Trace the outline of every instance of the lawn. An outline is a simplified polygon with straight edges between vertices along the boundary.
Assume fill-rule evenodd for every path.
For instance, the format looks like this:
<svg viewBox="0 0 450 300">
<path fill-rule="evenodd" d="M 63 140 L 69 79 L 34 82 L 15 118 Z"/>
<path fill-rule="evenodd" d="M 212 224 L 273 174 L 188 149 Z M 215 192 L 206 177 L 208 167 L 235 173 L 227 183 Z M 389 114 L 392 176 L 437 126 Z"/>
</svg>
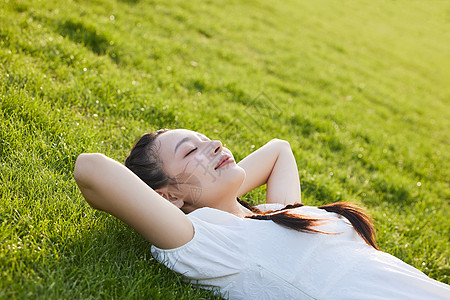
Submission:
<svg viewBox="0 0 450 300">
<path fill-rule="evenodd" d="M 201 132 L 213 139 L 219 139 L 231 150 L 238 161 L 274 137 L 289 141 L 297 160 L 304 204 L 315 205 L 347 200 L 363 206 L 375 219 L 380 247 L 438 280 L 449 284 L 450 190 L 449 182 L 450 100 L 450 3 L 438 0 L 422 1 L 316 0 L 186 1 L 132 0 L 22 1 L 0 0 L 0 298 L 85 299 L 95 298 L 172 299 L 213 299 L 214 295 L 183 282 L 181 277 L 157 263 L 150 255 L 150 244 L 120 221 L 88 207 L 76 186 L 73 176 L 74 159 L 82 152 L 101 152 L 123 162 L 135 140 L 144 133 L 161 128 L 185 128 Z M 246 194 L 243 198 L 255 204 L 265 202 L 265 186 Z"/>
</svg>

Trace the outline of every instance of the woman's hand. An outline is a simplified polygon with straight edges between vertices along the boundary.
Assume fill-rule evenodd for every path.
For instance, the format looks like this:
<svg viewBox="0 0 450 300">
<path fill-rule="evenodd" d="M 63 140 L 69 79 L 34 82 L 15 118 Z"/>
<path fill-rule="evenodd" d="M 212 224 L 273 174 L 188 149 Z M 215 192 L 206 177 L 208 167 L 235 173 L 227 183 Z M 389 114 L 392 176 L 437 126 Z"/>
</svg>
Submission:
<svg viewBox="0 0 450 300">
<path fill-rule="evenodd" d="M 273 139 L 265 145 L 249 155 L 237 164 L 246 171 L 246 177 L 238 192 L 238 197 L 264 184 L 267 184 L 266 203 L 281 203 L 286 205 L 301 201 L 301 189 L 296 161 L 291 149 L 290 144 L 286 141 L 278 139 Z"/>
<path fill-rule="evenodd" d="M 105 211 L 118 218 L 133 228 L 151 243 L 160 248 L 170 249 L 184 245 L 193 238 L 194 230 L 191 222 L 183 212 L 153 190 L 127 168 L 123 165 L 101 154 L 94 153 L 90 154 L 81 154 L 77 159 L 74 172 L 75 179 L 86 201 L 94 208 Z"/>
</svg>

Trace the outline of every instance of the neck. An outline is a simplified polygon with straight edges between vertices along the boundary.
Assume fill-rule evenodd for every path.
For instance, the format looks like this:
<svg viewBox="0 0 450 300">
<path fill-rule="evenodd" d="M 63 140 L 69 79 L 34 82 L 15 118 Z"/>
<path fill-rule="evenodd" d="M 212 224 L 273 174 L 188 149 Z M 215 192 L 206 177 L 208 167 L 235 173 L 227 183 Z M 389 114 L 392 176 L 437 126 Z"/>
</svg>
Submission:
<svg viewBox="0 0 450 300">
<path fill-rule="evenodd" d="M 236 199 L 236 197 L 234 197 L 235 200 L 231 202 L 229 206 L 227 208 L 221 209 L 232 214 L 238 217 L 240 217 L 242 218 L 246 216 L 254 214 L 251 211 L 240 204 Z"/>
</svg>

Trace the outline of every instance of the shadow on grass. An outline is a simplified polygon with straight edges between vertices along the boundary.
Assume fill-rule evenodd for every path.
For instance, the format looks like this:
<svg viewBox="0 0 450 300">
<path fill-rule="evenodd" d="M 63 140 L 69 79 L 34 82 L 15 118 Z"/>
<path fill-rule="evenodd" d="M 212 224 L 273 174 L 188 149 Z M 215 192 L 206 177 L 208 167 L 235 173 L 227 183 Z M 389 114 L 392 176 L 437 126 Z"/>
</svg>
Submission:
<svg viewBox="0 0 450 300">
<path fill-rule="evenodd" d="M 57 24 L 56 31 L 63 36 L 68 38 L 74 42 L 81 44 L 97 55 L 108 55 L 115 63 L 120 63 L 121 61 L 118 47 L 110 36 L 104 32 L 101 31 L 93 25 L 76 20 L 64 20 Z"/>
<path fill-rule="evenodd" d="M 214 296 L 212 292 L 193 287 L 189 283 L 183 282 L 182 276 L 168 269 L 153 258 L 150 251 L 150 244 L 137 233 L 119 221 L 111 217 L 98 217 L 92 224 L 90 229 L 78 239 L 71 240 L 64 248 L 60 266 L 63 270 L 63 279 L 67 289 L 71 291 L 79 298 L 122 298 L 145 299 L 221 299 Z"/>
</svg>

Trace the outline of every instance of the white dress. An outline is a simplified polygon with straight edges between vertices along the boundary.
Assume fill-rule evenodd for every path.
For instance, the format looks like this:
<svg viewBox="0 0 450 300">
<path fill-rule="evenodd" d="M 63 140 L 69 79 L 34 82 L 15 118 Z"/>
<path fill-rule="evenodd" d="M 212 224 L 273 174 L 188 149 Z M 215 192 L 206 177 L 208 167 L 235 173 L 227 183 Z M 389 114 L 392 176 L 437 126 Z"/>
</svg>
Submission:
<svg viewBox="0 0 450 300">
<path fill-rule="evenodd" d="M 152 255 L 159 261 L 204 288 L 219 290 L 223 297 L 231 299 L 411 299 L 450 299 L 450 286 L 429 278 L 423 273 L 393 256 L 368 246 L 345 218 L 315 207 L 303 206 L 292 210 L 297 213 L 327 220 L 315 228 L 326 232 L 339 234 L 304 233 L 282 227 L 271 221 L 266 221 L 240 218 L 226 212 L 210 208 L 200 208 L 187 215 L 194 225 L 195 235 L 190 242 L 178 248 L 166 250 L 151 246 Z M 284 205 L 273 204 L 258 206 L 261 210 L 282 208 Z"/>
</svg>

